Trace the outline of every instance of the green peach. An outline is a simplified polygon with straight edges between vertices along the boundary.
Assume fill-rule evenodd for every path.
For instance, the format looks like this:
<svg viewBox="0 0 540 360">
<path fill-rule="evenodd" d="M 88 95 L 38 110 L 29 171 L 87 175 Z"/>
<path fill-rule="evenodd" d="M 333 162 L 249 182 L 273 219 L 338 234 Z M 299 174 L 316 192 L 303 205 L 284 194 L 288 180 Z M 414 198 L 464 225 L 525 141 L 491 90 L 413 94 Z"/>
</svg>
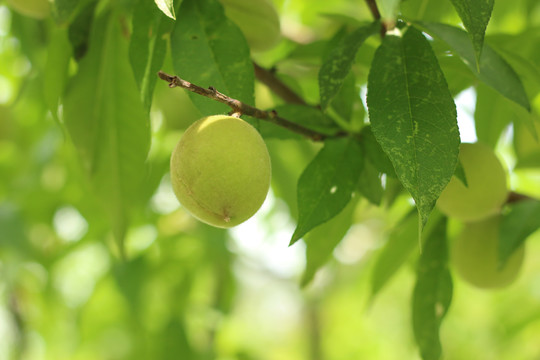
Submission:
<svg viewBox="0 0 540 360">
<path fill-rule="evenodd" d="M 495 288 L 508 286 L 516 279 L 523 262 L 524 256 L 524 246 L 522 246 L 513 253 L 503 268 L 498 267 L 498 260 L 500 215 L 497 215 L 478 222 L 467 223 L 452 245 L 451 252 L 451 262 L 463 279 L 475 286 L 482 288 Z"/>
<path fill-rule="evenodd" d="M 272 0 L 220 0 L 225 10 L 227 17 L 235 23 L 242 31 L 251 49 L 256 52 L 268 50 L 274 47 L 278 43 L 281 38 L 279 15 L 278 14 Z"/>
<path fill-rule="evenodd" d="M 216 227 L 227 228 L 240 224 L 255 214 L 263 203 L 269 190 L 271 173 L 270 159 L 266 145 L 256 129 L 242 119 L 225 115 L 215 115 L 200 119 L 191 125 L 183 135 L 172 153 L 170 165 L 172 187 L 178 199 L 185 209 L 201 221 Z"/>
<path fill-rule="evenodd" d="M 506 180 L 506 173 L 497 157 L 492 149 L 486 145 L 479 143 L 462 143 L 459 156 L 469 186 L 466 186 L 454 176 L 438 198 L 437 207 L 446 215 L 462 221 L 477 221 L 497 213 L 508 197 L 508 190 Z"/>
</svg>

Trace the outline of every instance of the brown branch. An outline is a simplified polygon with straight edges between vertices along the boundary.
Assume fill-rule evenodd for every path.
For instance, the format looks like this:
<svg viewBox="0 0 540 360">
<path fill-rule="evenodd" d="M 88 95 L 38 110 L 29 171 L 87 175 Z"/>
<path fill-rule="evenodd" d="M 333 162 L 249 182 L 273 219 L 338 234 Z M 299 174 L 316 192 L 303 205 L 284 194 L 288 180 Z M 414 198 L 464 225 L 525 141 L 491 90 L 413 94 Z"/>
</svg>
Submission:
<svg viewBox="0 0 540 360">
<path fill-rule="evenodd" d="M 529 196 L 524 194 L 518 193 L 511 191 L 513 192 L 510 192 L 506 201 L 507 204 L 515 203 L 517 202 L 529 200 L 535 200 L 535 199 Z"/>
<path fill-rule="evenodd" d="M 375 0 L 366 0 L 366 2 L 375 20 L 379 20 L 381 17 L 381 16 L 376 3 Z"/>
<path fill-rule="evenodd" d="M 167 74 L 159 70 L 158 75 L 162 80 L 169 82 L 169 87 L 180 87 L 195 93 L 209 98 L 224 104 L 232 108 L 231 112 L 235 117 L 244 114 L 259 119 L 264 120 L 302 135 L 314 141 L 322 141 L 330 137 L 342 137 L 348 135 L 344 131 L 333 135 L 323 134 L 297 124 L 279 116 L 276 111 L 264 111 L 227 96 L 221 93 L 211 86 L 208 89 L 200 87 L 178 77 Z"/>
<path fill-rule="evenodd" d="M 253 62 L 254 69 L 255 71 L 255 75 L 259 81 L 266 85 L 269 88 L 277 95 L 286 102 L 293 104 L 307 105 L 307 103 L 297 94 L 293 91 L 279 79 L 275 75 L 273 72 L 263 68 L 257 64 L 258 63 Z"/>
<path fill-rule="evenodd" d="M 375 0 L 365 0 L 368 7 L 375 21 L 380 20 L 381 20 L 381 14 L 380 13 Z M 380 35 L 382 39 L 385 35 L 387 30 L 386 25 L 383 20 L 381 23 Z"/>
</svg>

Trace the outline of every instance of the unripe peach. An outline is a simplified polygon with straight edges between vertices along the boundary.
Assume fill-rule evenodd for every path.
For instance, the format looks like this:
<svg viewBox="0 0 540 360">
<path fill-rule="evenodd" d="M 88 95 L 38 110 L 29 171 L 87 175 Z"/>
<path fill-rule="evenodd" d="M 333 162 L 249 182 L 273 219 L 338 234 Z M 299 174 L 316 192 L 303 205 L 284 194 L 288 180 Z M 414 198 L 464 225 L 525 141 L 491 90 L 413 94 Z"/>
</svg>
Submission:
<svg viewBox="0 0 540 360">
<path fill-rule="evenodd" d="M 243 120 L 235 117 L 224 115 L 215 115 L 200 119 L 191 125 L 183 135 L 173 152 L 170 164 L 172 187 L 179 201 L 190 213 L 203 222 L 217 227 L 228 228 L 240 224 L 255 214 L 263 203 L 269 189 L 271 173 L 270 158 L 265 143 L 255 128 Z"/>
<path fill-rule="evenodd" d="M 486 145 L 479 143 L 462 143 L 460 149 L 459 157 L 464 170 L 468 185 L 466 186 L 454 176 L 441 194 L 437 204 L 439 209 L 448 216 L 463 221 L 477 221 L 495 214 L 500 210 L 507 198 L 508 194 L 506 179 L 506 174 L 499 160 L 492 149 Z"/>
<path fill-rule="evenodd" d="M 487 219 L 476 222 L 466 224 L 452 245 L 451 258 L 451 262 L 463 279 L 476 286 L 482 288 L 494 288 L 507 286 L 515 280 L 518 274 L 524 259 L 524 246 L 522 246 L 513 253 L 507 261 L 504 267 L 499 268 L 499 238 L 500 216 L 496 215 Z"/>
</svg>

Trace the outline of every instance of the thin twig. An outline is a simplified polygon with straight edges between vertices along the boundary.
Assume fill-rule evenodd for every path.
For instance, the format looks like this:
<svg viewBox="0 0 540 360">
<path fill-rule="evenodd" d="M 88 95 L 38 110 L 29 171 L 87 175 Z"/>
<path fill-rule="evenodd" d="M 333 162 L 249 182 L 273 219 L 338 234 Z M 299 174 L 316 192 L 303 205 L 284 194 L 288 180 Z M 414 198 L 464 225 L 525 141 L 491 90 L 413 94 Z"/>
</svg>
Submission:
<svg viewBox="0 0 540 360">
<path fill-rule="evenodd" d="M 277 95 L 286 102 L 293 104 L 307 105 L 303 98 L 302 98 L 275 76 L 274 72 L 268 70 L 261 67 L 257 63 L 253 62 L 256 77 L 260 81 L 273 91 Z"/>
<path fill-rule="evenodd" d="M 374 19 L 375 20 L 379 20 L 382 18 L 375 0 L 365 0 L 368 7 Z M 382 22 L 381 20 L 381 27 L 380 32 L 381 38 L 385 36 L 387 30 L 386 25 L 383 20 Z"/>
<path fill-rule="evenodd" d="M 535 200 L 535 199 L 527 195 L 519 193 L 513 191 L 511 192 L 510 192 L 506 201 L 507 204 L 515 203 L 517 202 L 531 200 Z"/>
<path fill-rule="evenodd" d="M 247 115 L 259 119 L 264 120 L 302 135 L 314 141 L 322 141 L 330 137 L 342 137 L 348 134 L 344 132 L 339 132 L 333 135 L 329 135 L 318 132 L 302 126 L 279 116 L 276 111 L 264 111 L 244 103 L 238 100 L 221 93 L 212 87 L 205 89 L 180 78 L 176 76 L 170 75 L 159 70 L 158 75 L 162 80 L 169 82 L 169 87 L 180 87 L 190 91 L 209 98 L 224 104 L 232 108 L 231 113 L 237 116 L 241 114 Z"/>
</svg>

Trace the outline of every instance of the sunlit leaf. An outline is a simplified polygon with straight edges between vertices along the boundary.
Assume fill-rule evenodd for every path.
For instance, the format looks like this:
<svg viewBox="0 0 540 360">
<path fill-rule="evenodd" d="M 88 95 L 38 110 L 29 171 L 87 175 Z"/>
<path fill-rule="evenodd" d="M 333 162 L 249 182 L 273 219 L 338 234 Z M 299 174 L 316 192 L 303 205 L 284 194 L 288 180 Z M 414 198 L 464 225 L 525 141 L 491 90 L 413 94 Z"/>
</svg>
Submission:
<svg viewBox="0 0 540 360">
<path fill-rule="evenodd" d="M 171 45 L 173 64 L 176 74 L 181 77 L 202 87 L 208 87 L 212 86 L 222 93 L 251 105 L 254 105 L 254 71 L 250 56 L 249 48 L 243 35 L 239 28 L 226 18 L 221 5 L 215 0 L 183 0 L 171 39 Z M 215 101 L 193 93 L 189 93 L 193 102 L 204 116 L 227 112 L 230 108 Z"/>
<path fill-rule="evenodd" d="M 441 358 L 442 350 L 439 332 L 441 324 L 451 303 L 453 290 L 452 279 L 448 267 L 448 253 L 446 235 L 446 218 L 442 217 L 435 227 L 433 231 L 426 239 L 418 265 L 416 282 L 413 295 L 412 308 L 413 328 L 416 341 L 419 347 L 422 360 L 437 360 Z"/>
<path fill-rule="evenodd" d="M 90 40 L 90 47 L 87 54 L 80 63 L 78 72 L 71 82 L 66 95 L 64 106 L 65 122 L 74 144 L 78 149 L 96 192 L 107 204 L 106 208 L 112 221 L 115 235 L 121 241 L 124 234 L 130 208 L 139 197 L 145 170 L 145 161 L 149 147 L 149 124 L 137 90 L 136 84 L 128 62 L 128 45 L 121 33 L 119 23 L 115 17 L 104 15 L 98 19 Z"/>
<path fill-rule="evenodd" d="M 392 162 L 398 178 L 416 202 L 422 224 L 426 223 L 438 197 L 453 175 L 457 162 L 460 140 L 456 117 L 456 109 L 442 72 L 427 39 L 415 28 L 409 27 L 402 37 L 387 35 L 375 55 L 369 75 L 367 100 L 370 120 L 375 137 Z"/>
<path fill-rule="evenodd" d="M 174 4 L 173 0 L 154 0 L 157 6 L 165 15 L 174 20 L 176 20 L 176 18 Z"/>
<path fill-rule="evenodd" d="M 52 33 L 47 52 L 48 56 L 44 74 L 44 96 L 50 111 L 54 117 L 57 117 L 57 113 L 60 96 L 63 94 L 66 83 L 68 72 L 68 66 L 71 56 L 71 45 L 68 40 L 66 28 L 55 28 Z"/>
<path fill-rule="evenodd" d="M 422 27 L 432 36 L 436 36 L 446 42 L 461 57 L 471 70 L 480 80 L 500 93 L 504 96 L 520 105 L 530 111 L 530 106 L 528 98 L 521 81 L 517 74 L 507 62 L 488 45 L 484 45 L 482 56 L 479 63 L 479 72 L 477 69 L 474 49 L 465 31 L 450 25 L 434 23 L 417 23 Z"/>
<path fill-rule="evenodd" d="M 493 11 L 494 0 L 451 0 L 453 5 L 460 17 L 471 38 L 475 52 L 477 65 L 481 56 L 484 41 L 484 37 L 487 26 L 491 17 L 492 9 Z"/>
<path fill-rule="evenodd" d="M 356 188 L 363 165 L 363 155 L 359 143 L 353 139 L 334 139 L 326 141 L 323 148 L 303 172 L 298 182 L 298 203 L 299 217 L 297 226 L 291 240 L 291 245 L 316 226 L 322 224 L 338 214 L 347 205 Z"/>
<path fill-rule="evenodd" d="M 130 42 L 129 51 L 129 59 L 141 94 L 141 98 L 146 109 L 149 111 L 151 103 L 153 91 L 158 78 L 156 74 L 160 69 L 163 63 L 166 52 L 167 41 L 165 40 L 164 35 L 172 30 L 172 21 L 163 17 L 161 13 L 151 2 L 144 0 L 140 0 L 135 8 L 133 16 L 133 30 Z"/>
</svg>

